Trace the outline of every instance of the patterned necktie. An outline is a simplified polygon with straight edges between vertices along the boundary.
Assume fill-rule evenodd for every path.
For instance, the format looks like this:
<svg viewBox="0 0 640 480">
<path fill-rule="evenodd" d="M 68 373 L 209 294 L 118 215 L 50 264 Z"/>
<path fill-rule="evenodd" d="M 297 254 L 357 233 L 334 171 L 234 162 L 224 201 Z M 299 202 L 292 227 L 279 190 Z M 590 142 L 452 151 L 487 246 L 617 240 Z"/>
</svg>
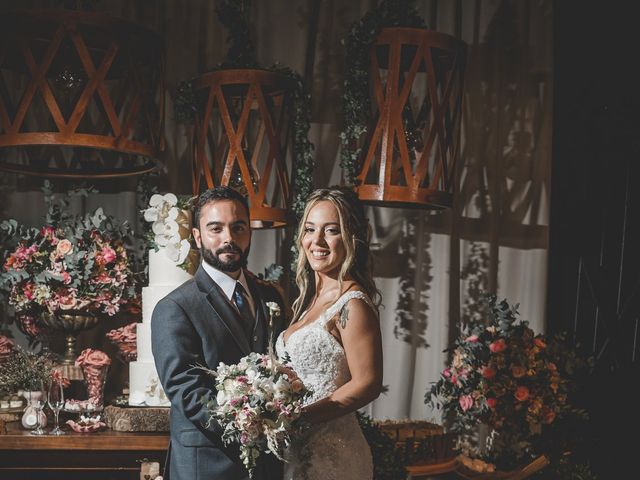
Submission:
<svg viewBox="0 0 640 480">
<path fill-rule="evenodd" d="M 237 282 L 233 295 L 233 299 L 243 321 L 242 324 L 244 331 L 250 340 L 254 329 L 255 319 L 253 314 L 244 288 L 241 283 Z"/>
</svg>

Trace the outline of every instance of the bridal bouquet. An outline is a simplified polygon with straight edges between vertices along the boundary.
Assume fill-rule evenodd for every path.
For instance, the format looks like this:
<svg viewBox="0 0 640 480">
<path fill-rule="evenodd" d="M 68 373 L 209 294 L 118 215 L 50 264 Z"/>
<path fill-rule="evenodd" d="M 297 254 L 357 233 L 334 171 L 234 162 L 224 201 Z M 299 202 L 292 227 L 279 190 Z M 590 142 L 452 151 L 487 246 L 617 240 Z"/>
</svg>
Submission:
<svg viewBox="0 0 640 480">
<path fill-rule="evenodd" d="M 263 452 L 270 452 L 282 461 L 284 448 L 289 445 L 293 436 L 302 430 L 301 423 L 296 421 L 302 413 L 303 400 L 309 393 L 300 380 L 292 375 L 287 363 L 281 363 L 272 355 L 251 353 L 234 365 L 219 364 L 216 370 L 207 370 L 216 380 L 217 397 L 209 403 L 210 422 L 216 421 L 223 427 L 222 440 L 226 445 L 236 441 L 240 446 L 240 457 L 251 476 L 259 455 Z"/>
</svg>

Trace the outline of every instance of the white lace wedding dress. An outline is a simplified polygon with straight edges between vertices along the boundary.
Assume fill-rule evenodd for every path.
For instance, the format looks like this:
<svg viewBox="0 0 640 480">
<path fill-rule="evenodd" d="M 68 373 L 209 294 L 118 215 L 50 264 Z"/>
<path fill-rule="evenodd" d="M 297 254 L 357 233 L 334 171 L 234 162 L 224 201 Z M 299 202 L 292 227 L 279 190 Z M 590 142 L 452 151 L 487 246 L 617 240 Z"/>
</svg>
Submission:
<svg viewBox="0 0 640 480">
<path fill-rule="evenodd" d="M 370 449 L 359 426 L 354 412 L 327 422 L 312 426 L 302 442 L 291 446 L 285 466 L 284 480 L 371 480 L 373 476 L 373 469 Z M 371 305 L 371 301 L 363 292 L 353 291 L 344 294 L 317 319 L 292 333 L 285 344 L 283 331 L 276 341 L 276 351 L 280 359 L 288 354 L 295 371 L 306 386 L 312 390 L 313 394 L 305 403 L 309 404 L 328 396 L 351 378 L 344 350 L 338 341 L 324 327 L 351 299 L 358 298 Z"/>
</svg>

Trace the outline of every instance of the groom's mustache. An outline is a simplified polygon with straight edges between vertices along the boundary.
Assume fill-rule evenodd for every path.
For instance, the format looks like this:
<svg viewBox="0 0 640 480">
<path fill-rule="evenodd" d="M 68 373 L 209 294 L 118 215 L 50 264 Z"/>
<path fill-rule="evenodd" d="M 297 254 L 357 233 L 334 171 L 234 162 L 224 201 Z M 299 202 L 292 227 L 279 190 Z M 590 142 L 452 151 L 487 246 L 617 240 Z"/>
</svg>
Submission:
<svg viewBox="0 0 640 480">
<path fill-rule="evenodd" d="M 228 245 L 223 247 L 215 251 L 216 255 L 218 255 L 226 253 L 234 253 L 240 255 L 244 254 L 243 253 L 242 251 L 237 245 L 231 244 Z"/>
</svg>

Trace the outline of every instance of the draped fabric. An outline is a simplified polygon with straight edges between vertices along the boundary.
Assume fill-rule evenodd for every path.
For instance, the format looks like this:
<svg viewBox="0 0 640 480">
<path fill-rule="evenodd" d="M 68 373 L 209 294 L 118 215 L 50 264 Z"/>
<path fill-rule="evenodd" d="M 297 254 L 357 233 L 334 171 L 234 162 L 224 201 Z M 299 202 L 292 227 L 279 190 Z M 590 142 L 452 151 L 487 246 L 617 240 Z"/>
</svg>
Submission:
<svg viewBox="0 0 640 480">
<path fill-rule="evenodd" d="M 367 207 L 374 232 L 375 280 L 384 297 L 381 323 L 384 339 L 386 392 L 367 409 L 376 418 L 438 418 L 424 403 L 425 390 L 437 379 L 446 359 L 445 350 L 466 318 L 479 314 L 478 293 L 490 291 L 521 305 L 519 310 L 538 332 L 544 329 L 545 316 L 553 87 L 552 41 L 553 5 L 552 0 L 451 0 L 416 1 L 416 6 L 431 28 L 459 37 L 470 46 L 465 85 L 460 191 L 453 209 L 443 212 Z M 342 84 L 346 60 L 341 39 L 346 37 L 350 25 L 375 4 L 375 0 L 266 0 L 253 2 L 252 15 L 258 60 L 264 65 L 280 62 L 304 75 L 312 92 L 312 126 L 310 137 L 315 146 L 314 187 L 341 183 L 341 171 L 338 163 Z M 226 33 L 216 19 L 212 0 L 101 0 L 95 8 L 155 29 L 165 39 L 167 79 L 167 116 L 160 190 L 191 194 L 189 127 L 176 122 L 170 94 L 182 80 L 190 79 L 223 61 Z M 1 215 L 35 225 L 40 222 L 43 206 L 35 181 L 2 173 Z M 75 206 L 80 210 L 103 206 L 107 212 L 140 224 L 133 181 L 96 185 L 103 193 Z M 265 265 L 280 261 L 282 231 L 256 231 L 249 263 L 253 271 L 261 272 Z M 21 8 L 58 7 L 58 1 L 24 1 Z M 15 2 L 0 0 L 2 10 L 15 9 Z"/>
</svg>

